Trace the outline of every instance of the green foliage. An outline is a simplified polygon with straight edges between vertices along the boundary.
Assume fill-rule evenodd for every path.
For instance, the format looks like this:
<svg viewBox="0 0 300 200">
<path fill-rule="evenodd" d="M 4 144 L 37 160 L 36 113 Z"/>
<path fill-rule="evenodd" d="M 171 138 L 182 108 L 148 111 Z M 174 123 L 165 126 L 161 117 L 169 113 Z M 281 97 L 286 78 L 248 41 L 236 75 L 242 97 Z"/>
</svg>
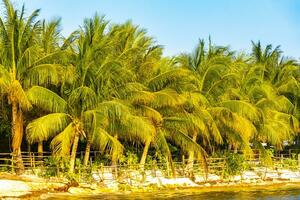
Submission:
<svg viewBox="0 0 300 200">
<path fill-rule="evenodd" d="M 225 159 L 226 157 L 226 165 L 224 171 L 224 175 L 225 177 L 229 176 L 240 175 L 244 170 L 248 168 L 246 161 L 245 163 L 245 159 L 244 155 L 235 153 L 227 153 Z"/>
<path fill-rule="evenodd" d="M 71 169 L 83 170 L 89 159 L 88 154 L 83 163 L 75 158 L 77 149 L 96 150 L 101 152 L 101 158 L 97 158 L 95 164 L 134 164 L 143 163 L 141 152 L 155 149 L 156 153 L 145 160 L 149 163 L 162 162 L 172 165 L 172 161 L 180 160 L 180 156 L 194 152 L 195 158 L 204 162 L 211 152 L 227 149 L 241 150 L 245 154 L 252 154 L 252 148 L 258 148 L 260 152 L 260 159 L 263 165 L 268 166 L 272 165 L 272 153 L 262 145 L 262 142 L 281 150 L 285 141 L 292 142 L 299 134 L 300 74 L 299 61 L 284 56 L 278 45 L 275 49 L 270 45 L 262 46 L 260 42 L 252 42 L 252 53 L 246 54 L 233 51 L 228 47 L 215 45 L 210 41 L 200 40 L 194 51 L 176 56 L 172 58 L 163 57 L 163 48 L 143 29 L 129 21 L 121 24 L 112 24 L 103 16 L 96 14 L 92 17 L 85 19 L 80 27 L 65 38 L 61 35 L 60 18 L 48 21 L 39 18 L 39 9 L 26 16 L 25 7 L 18 9 L 8 0 L 3 0 L 2 14 L 0 20 L 0 86 L 2 109 L 0 132 L 7 132 L 11 127 L 13 152 L 18 152 L 23 141 L 24 123 L 26 127 L 26 139 L 31 144 L 48 141 L 55 158 L 48 160 L 46 165 Z M 242 165 L 244 158 L 242 154 L 227 154 L 226 173 L 229 177 L 239 173 L 247 166 Z M 8 108 L 12 108 L 11 117 L 6 116 Z M 70 162 L 67 166 L 65 161 L 59 159 L 68 158 Z M 137 151 L 132 151 L 133 147 L 142 147 Z M 57 172 L 49 170 L 47 176 Z M 41 112 L 32 112 L 32 108 Z M 76 178 L 70 172 L 70 178 Z"/>
<path fill-rule="evenodd" d="M 297 170 L 298 168 L 298 160 L 293 158 L 287 158 L 283 160 L 283 167 L 286 168 L 294 170 Z"/>
<path fill-rule="evenodd" d="M 120 158 L 119 163 L 122 165 L 135 165 L 139 163 L 139 158 L 137 154 L 132 151 L 128 150 L 130 151 L 126 151 L 125 155 Z"/>
<path fill-rule="evenodd" d="M 269 167 L 273 165 L 273 159 L 272 161 L 273 154 L 273 150 L 271 149 L 264 149 L 260 152 L 259 157 L 259 159 L 262 165 L 265 166 Z"/>
<path fill-rule="evenodd" d="M 40 175 L 44 177 L 52 177 L 61 175 L 66 173 L 67 172 L 69 167 L 67 159 L 59 158 L 61 159 L 59 159 L 55 157 L 51 156 L 47 158 L 45 158 L 44 162 L 44 166 L 45 166 L 41 172 L 41 174 Z"/>
</svg>

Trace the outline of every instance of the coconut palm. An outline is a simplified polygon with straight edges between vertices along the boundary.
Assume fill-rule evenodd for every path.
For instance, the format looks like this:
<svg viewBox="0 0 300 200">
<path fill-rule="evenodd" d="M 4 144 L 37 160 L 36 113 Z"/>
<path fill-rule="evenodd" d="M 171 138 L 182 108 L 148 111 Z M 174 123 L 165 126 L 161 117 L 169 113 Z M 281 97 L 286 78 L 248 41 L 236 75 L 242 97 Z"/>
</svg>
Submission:
<svg viewBox="0 0 300 200">
<path fill-rule="evenodd" d="M 236 149 L 239 148 L 246 152 L 250 152 L 250 140 L 257 131 L 254 122 L 261 120 L 261 115 L 258 109 L 253 105 L 244 99 L 240 98 L 238 92 L 235 88 L 239 86 L 240 83 L 239 76 L 240 69 L 245 65 L 243 60 L 239 57 L 235 58 L 233 53 L 226 47 L 212 45 L 210 40 L 207 50 L 203 40 L 200 40 L 198 45 L 193 53 L 180 55 L 178 59 L 180 66 L 191 71 L 196 78 L 198 83 L 194 92 L 198 93 L 203 96 L 202 99 L 206 99 L 208 103 L 204 106 L 199 107 L 209 115 L 220 133 L 224 142 L 232 148 Z M 204 125 L 209 123 L 204 121 Z M 189 157 L 193 157 L 191 153 Z M 199 132 L 205 132 L 197 130 Z M 197 135 L 195 131 L 195 136 Z"/>
<path fill-rule="evenodd" d="M 19 10 L 14 8 L 10 1 L 6 0 L 3 0 L 4 8 L 4 17 L 0 19 L 0 28 L 1 64 L 0 68 L 1 72 L 1 92 L 6 95 L 12 108 L 12 147 L 13 153 L 17 158 L 17 164 L 19 169 L 22 169 L 21 148 L 20 150 L 23 134 L 23 130 L 24 112 L 28 111 L 32 107 L 32 103 L 36 101 L 38 97 L 31 94 L 25 91 L 36 85 L 41 85 L 45 86 L 51 84 L 55 85 L 63 81 L 64 75 L 59 72 L 63 72 L 64 68 L 61 64 L 52 60 L 52 56 L 57 55 L 62 53 L 60 48 L 50 53 L 46 51 L 40 44 L 41 32 L 41 22 L 37 18 L 39 14 L 39 10 L 35 10 L 25 19 L 25 10 L 24 6 Z M 44 39 L 51 40 L 50 36 Z M 40 86 L 38 89 L 44 90 Z"/>
<path fill-rule="evenodd" d="M 138 113 L 143 116 L 147 117 L 155 128 L 155 132 L 152 138 L 145 142 L 142 156 L 140 162 L 143 166 L 145 162 L 148 150 L 151 144 L 164 154 L 168 159 L 170 164 L 172 164 L 172 156 L 167 140 L 179 146 L 184 151 L 195 151 L 200 156 L 205 157 L 204 149 L 192 140 L 188 131 L 188 125 L 190 125 L 192 120 L 186 120 L 187 116 L 186 113 L 182 113 L 183 107 L 186 102 L 186 97 L 182 92 L 187 86 L 190 79 L 188 71 L 181 69 L 177 69 L 174 65 L 174 61 L 166 60 L 161 61 L 156 61 L 162 65 L 158 68 L 152 68 L 151 76 L 146 80 L 145 85 L 140 85 L 136 89 L 126 93 L 126 97 L 133 105 Z M 183 128 L 179 128 L 180 124 Z"/>
<path fill-rule="evenodd" d="M 57 97 L 59 105 L 67 105 L 58 113 L 52 113 L 36 120 L 29 124 L 27 128 L 28 140 L 33 141 L 46 140 L 54 136 L 51 145 L 55 154 L 62 155 L 68 155 L 71 149 L 70 172 L 73 172 L 77 148 L 80 137 L 87 137 L 84 161 L 85 166 L 88 162 L 90 149 L 92 145 L 101 150 L 110 149 L 112 156 L 112 161 L 115 162 L 122 152 L 123 148 L 118 139 L 137 139 L 144 140 L 151 135 L 151 127 L 147 121 L 131 113 L 130 108 L 120 101 L 117 101 L 115 96 L 117 87 L 125 81 L 130 80 L 131 73 L 122 66 L 121 63 L 114 61 L 109 61 L 109 56 L 103 46 L 110 47 L 107 38 L 104 33 L 107 22 L 103 18 L 95 14 L 94 18 L 85 20 L 83 28 L 79 31 L 79 36 L 71 62 L 75 66 L 77 79 L 72 85 L 68 84 L 63 85 L 62 95 L 67 100 Z M 55 126 L 42 125 L 48 118 L 53 118 Z M 38 136 L 38 130 L 44 130 L 43 137 Z"/>
</svg>

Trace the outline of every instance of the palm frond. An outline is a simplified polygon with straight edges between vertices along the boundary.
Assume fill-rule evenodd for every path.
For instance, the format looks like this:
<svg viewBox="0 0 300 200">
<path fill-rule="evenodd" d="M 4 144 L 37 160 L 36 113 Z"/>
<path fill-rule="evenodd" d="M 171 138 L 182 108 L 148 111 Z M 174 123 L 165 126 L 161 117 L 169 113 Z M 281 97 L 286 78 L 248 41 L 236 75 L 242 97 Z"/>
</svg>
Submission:
<svg viewBox="0 0 300 200">
<path fill-rule="evenodd" d="M 46 141 L 65 129 L 65 128 L 71 121 L 70 117 L 67 114 L 63 113 L 52 113 L 54 114 L 49 114 L 34 120 L 27 125 L 26 129 L 26 133 L 27 139 L 30 143 L 37 142 Z"/>
<path fill-rule="evenodd" d="M 46 111 L 53 112 L 66 112 L 67 110 L 67 102 L 62 98 L 52 91 L 43 87 L 37 86 L 32 86 L 27 92 L 26 90 L 26 94 L 29 100 L 32 104 L 37 106 L 40 108 L 41 108 Z"/>
<path fill-rule="evenodd" d="M 75 134 L 75 131 L 73 123 L 70 123 L 62 132 L 55 136 L 51 142 L 50 146 L 52 150 L 54 155 L 58 157 L 62 157 L 66 156 L 69 157 L 72 143 L 73 143 L 74 138 Z"/>
<path fill-rule="evenodd" d="M 219 105 L 223 106 L 229 109 L 233 112 L 237 113 L 242 116 L 245 117 L 250 120 L 256 122 L 260 122 L 262 119 L 262 115 L 261 113 L 255 106 L 248 102 L 240 100 L 229 100 L 221 102 L 220 101 Z"/>
<path fill-rule="evenodd" d="M 112 136 L 105 130 L 99 127 L 97 128 L 95 128 L 93 135 L 92 142 L 93 146 L 103 152 L 103 151 L 108 150 L 112 156 L 112 160 L 118 160 L 118 158 L 120 158 L 123 152 L 124 148 L 122 144 L 120 143 L 118 139 Z"/>
<path fill-rule="evenodd" d="M 31 109 L 32 106 L 25 92 L 22 87 L 22 86 L 19 81 L 15 80 L 16 81 L 13 81 L 9 88 L 9 97 L 10 101 L 17 101 L 20 105 L 23 110 L 27 110 Z"/>
</svg>

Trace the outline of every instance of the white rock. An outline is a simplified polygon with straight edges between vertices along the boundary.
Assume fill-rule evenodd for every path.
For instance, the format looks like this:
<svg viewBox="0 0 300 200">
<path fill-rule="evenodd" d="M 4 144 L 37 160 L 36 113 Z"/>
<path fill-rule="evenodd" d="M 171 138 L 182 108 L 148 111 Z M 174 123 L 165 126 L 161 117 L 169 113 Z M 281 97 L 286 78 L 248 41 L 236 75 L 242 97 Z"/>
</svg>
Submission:
<svg viewBox="0 0 300 200">
<path fill-rule="evenodd" d="M 268 172 L 265 174 L 265 178 L 270 178 L 275 179 L 279 178 L 278 173 L 276 172 Z"/>
<path fill-rule="evenodd" d="M 233 177 L 232 180 L 235 181 L 241 181 L 242 179 L 241 175 L 237 175 Z"/>
<path fill-rule="evenodd" d="M 217 181 L 221 180 L 220 176 L 213 174 L 208 174 L 208 179 L 206 180 L 211 181 Z"/>
<path fill-rule="evenodd" d="M 170 185 L 168 186 L 188 186 L 193 187 L 198 186 L 197 184 L 192 181 L 188 178 L 174 178 L 170 179 L 162 177 L 158 179 L 160 180 L 162 185 L 166 186 Z"/>
<path fill-rule="evenodd" d="M 212 185 L 209 183 L 205 183 L 204 186 L 209 187 Z"/>
<path fill-rule="evenodd" d="M 100 178 L 104 180 L 113 180 L 114 178 L 113 174 L 110 172 L 106 172 L 108 171 L 104 172 L 102 173 L 104 174 L 100 173 L 99 176 Z"/>
<path fill-rule="evenodd" d="M 94 173 L 93 175 L 92 173 L 92 177 L 95 181 L 99 182 L 101 179 L 99 175 Z"/>
<path fill-rule="evenodd" d="M 205 182 L 205 177 L 204 176 L 196 175 L 195 177 L 195 181 L 196 183 Z"/>
<path fill-rule="evenodd" d="M 280 178 L 285 179 L 295 179 L 300 178 L 295 172 L 287 171 L 285 172 L 280 174 Z"/>
<path fill-rule="evenodd" d="M 250 179 L 248 180 L 253 179 L 259 179 L 260 178 L 255 172 L 251 171 L 245 171 L 242 175 L 243 179 L 247 180 Z"/>
</svg>

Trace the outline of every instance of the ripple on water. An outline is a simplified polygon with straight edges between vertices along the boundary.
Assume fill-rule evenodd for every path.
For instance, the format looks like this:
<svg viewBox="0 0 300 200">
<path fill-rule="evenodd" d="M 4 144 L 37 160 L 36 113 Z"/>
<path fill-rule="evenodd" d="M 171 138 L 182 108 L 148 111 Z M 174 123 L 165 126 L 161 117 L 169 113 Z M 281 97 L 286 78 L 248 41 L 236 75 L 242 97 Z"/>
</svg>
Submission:
<svg viewBox="0 0 300 200">
<path fill-rule="evenodd" d="M 174 199 L 187 200 L 191 199 L 200 200 L 246 200 L 252 200 L 257 199 L 264 200 L 276 200 L 278 199 L 283 200 L 287 200 L 300 199 L 300 189 L 277 189 L 272 190 L 246 191 L 223 191 L 203 192 L 199 190 L 178 190 L 180 191 L 169 189 L 171 190 L 161 192 L 145 193 L 134 193 L 124 194 L 120 193 L 116 194 L 109 194 L 97 195 L 85 196 L 57 195 L 49 196 L 45 199 L 51 200 L 53 199 L 70 200 L 88 199 L 99 200 L 122 200 L 134 200 L 165 199 Z"/>
</svg>

